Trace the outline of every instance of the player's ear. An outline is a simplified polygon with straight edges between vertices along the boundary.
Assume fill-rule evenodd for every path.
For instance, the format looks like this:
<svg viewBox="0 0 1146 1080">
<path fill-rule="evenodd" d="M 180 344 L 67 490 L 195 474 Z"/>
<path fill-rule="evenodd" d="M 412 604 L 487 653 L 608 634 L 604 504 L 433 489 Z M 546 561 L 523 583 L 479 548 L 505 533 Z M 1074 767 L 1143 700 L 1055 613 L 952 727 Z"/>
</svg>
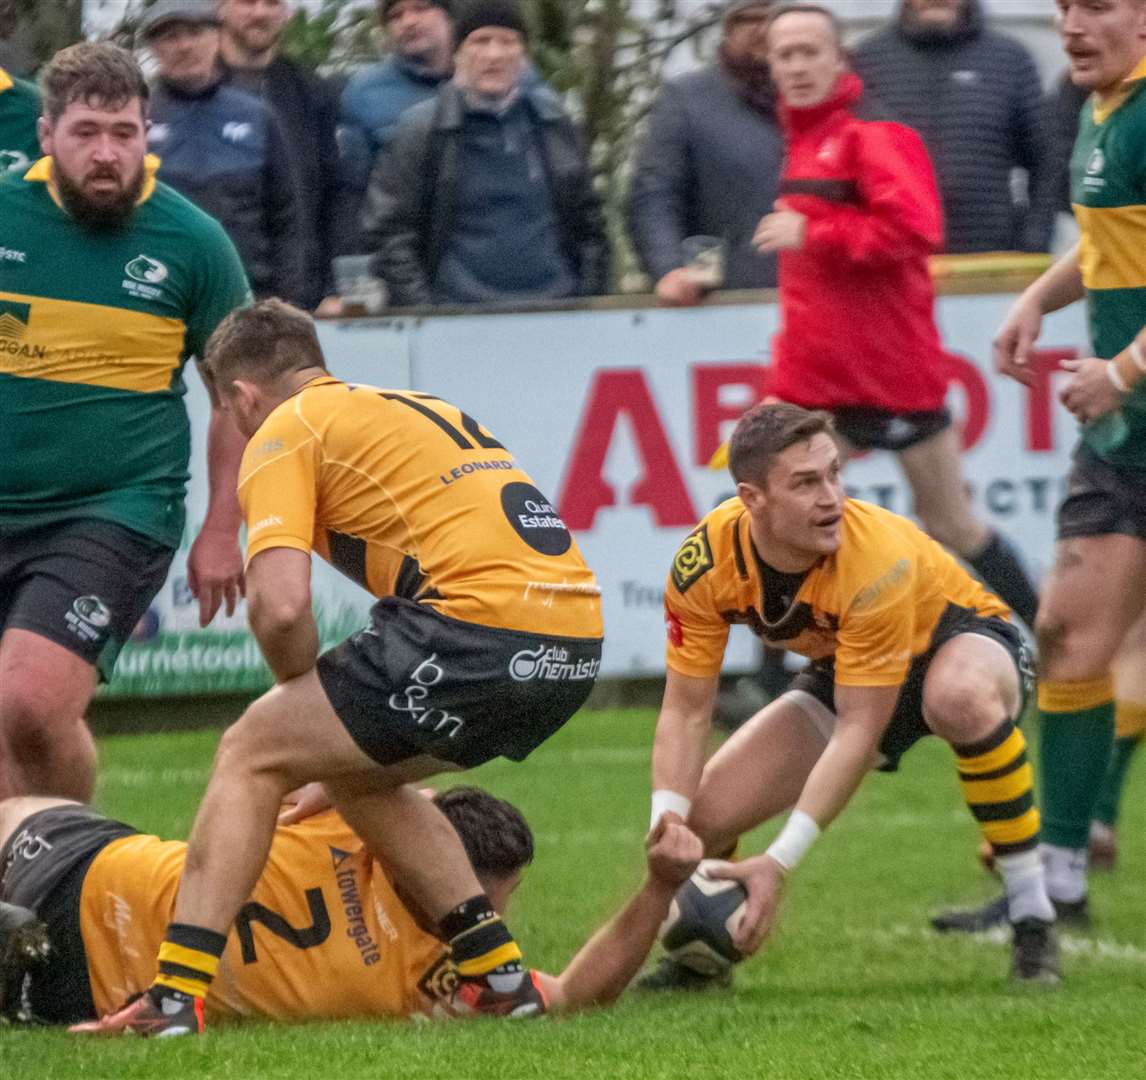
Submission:
<svg viewBox="0 0 1146 1080">
<path fill-rule="evenodd" d="M 737 484 L 736 491 L 741 500 L 750 512 L 763 507 L 767 500 L 764 489 L 757 485 L 742 481 Z"/>
<path fill-rule="evenodd" d="M 37 120 L 36 124 L 37 128 L 37 135 L 42 153 L 47 156 L 52 154 L 52 126 L 46 117 L 40 116 Z"/>
</svg>

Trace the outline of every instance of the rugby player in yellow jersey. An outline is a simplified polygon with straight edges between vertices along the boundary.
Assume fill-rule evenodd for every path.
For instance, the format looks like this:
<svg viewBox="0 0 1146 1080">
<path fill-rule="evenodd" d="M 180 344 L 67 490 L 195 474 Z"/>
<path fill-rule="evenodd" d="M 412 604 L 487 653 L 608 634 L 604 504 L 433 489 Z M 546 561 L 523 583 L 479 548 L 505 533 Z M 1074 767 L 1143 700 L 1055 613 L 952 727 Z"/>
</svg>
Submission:
<svg viewBox="0 0 1146 1080">
<path fill-rule="evenodd" d="M 466 1016 L 466 1004 L 456 996 L 457 973 L 441 940 L 422 928 L 400 881 L 389 878 L 335 811 L 277 828 L 265 869 L 238 918 L 204 1007 L 210 1019 L 259 1017 L 281 1022 L 390 1016 Z M 155 973 L 155 953 L 173 909 L 187 845 L 144 835 L 81 804 L 27 796 L 0 802 L 0 1015 L 25 1011 L 39 1021 L 60 1024 L 88 1021 L 148 988 Z M 682 825 L 669 823 L 648 843 L 646 883 L 632 901 L 584 946 L 560 976 L 529 973 L 550 1012 L 608 1004 L 621 992 L 645 958 L 677 888 L 695 868 L 701 856 L 701 842 Z M 493 906 L 502 911 L 534 854 L 529 824 L 513 806 L 476 788 L 454 788 L 433 798 L 458 835 Z"/>
<path fill-rule="evenodd" d="M 1015 938 L 1012 971 L 1018 979 L 1057 983 L 1060 978 L 1053 924 L 1038 853 L 1039 818 L 1022 734 L 1015 725 L 1032 676 L 1026 652 L 1004 604 L 970 577 L 943 548 L 903 517 L 844 495 L 830 417 L 787 404 L 764 404 L 745 413 L 731 438 L 730 468 L 738 494 L 709 513 L 678 550 L 666 588 L 667 680 L 653 751 L 653 818 L 686 821 L 713 853 L 728 849 L 740 834 L 794 805 L 786 825 L 766 853 L 723 868 L 722 875 L 743 881 L 749 900 L 733 939 L 746 954 L 757 950 L 775 918 L 785 877 L 845 806 L 870 768 L 895 769 L 900 756 L 919 738 L 933 732 L 952 746 L 967 803 L 993 846 L 1006 889 Z M 804 655 L 812 662 L 788 691 L 740 728 L 706 764 L 705 751 L 726 641 L 731 624 L 745 624 L 767 643 Z M 681 972 L 662 966 L 645 984 L 672 985 Z"/>
<path fill-rule="evenodd" d="M 458 838 L 440 812 L 408 785 L 438 772 L 473 767 L 500 755 L 520 761 L 565 723 L 586 699 L 600 665 L 602 628 L 599 589 L 564 523 L 507 449 L 473 419 L 434 396 L 346 384 L 328 374 L 311 317 L 271 299 L 227 317 L 208 343 L 205 363 L 214 392 L 249 440 L 240 471 L 239 496 L 248 531 L 246 575 L 250 626 L 278 683 L 225 732 L 192 834 L 174 917 L 159 952 L 158 977 L 149 993 L 107 1021 L 107 1026 L 169 1035 L 201 1031 L 197 1016 L 234 921 L 267 859 L 281 798 L 302 783 L 321 780 L 330 799 L 450 946 L 460 978 L 458 998 L 479 1011 L 518 1016 L 541 1013 L 545 1004 L 522 968 L 520 950 L 476 880 Z M 310 558 L 314 550 L 378 597 L 369 627 L 320 657 L 310 594 Z"/>
</svg>

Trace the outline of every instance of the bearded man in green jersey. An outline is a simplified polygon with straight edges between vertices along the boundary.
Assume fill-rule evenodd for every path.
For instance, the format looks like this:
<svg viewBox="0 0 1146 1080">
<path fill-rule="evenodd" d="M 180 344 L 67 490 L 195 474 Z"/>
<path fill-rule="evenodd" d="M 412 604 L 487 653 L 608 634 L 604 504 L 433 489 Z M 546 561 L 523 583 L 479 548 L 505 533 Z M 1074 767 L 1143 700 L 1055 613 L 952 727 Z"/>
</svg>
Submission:
<svg viewBox="0 0 1146 1080">
<path fill-rule="evenodd" d="M 154 178 L 157 161 L 146 157 L 147 86 L 134 59 L 117 45 L 77 44 L 56 55 L 43 74 L 43 114 L 37 127 L 44 156 L 22 172 L 0 176 L 0 797 L 42 790 L 78 800 L 91 797 L 96 751 L 82 717 L 99 678 L 109 677 L 119 650 L 161 586 L 182 536 L 190 438 L 182 371 L 223 318 L 250 295 L 236 251 L 218 224 Z M 243 440 L 229 419 L 213 412 L 207 447 L 211 494 L 206 521 L 188 557 L 188 574 L 204 626 L 224 602 L 232 610 L 242 583 L 235 484 Z"/>
<path fill-rule="evenodd" d="M 1083 110 L 1071 166 L 1073 205 L 1080 229 L 1080 243 L 1026 290 L 1013 307 L 994 344 L 998 369 L 1026 384 L 1032 379 L 1028 359 L 1046 314 L 1086 298 L 1094 356 L 1065 363 L 1072 376 L 1059 396 L 1083 426 L 1064 500 L 1058 512 L 1056 561 L 1043 589 L 1036 629 L 1040 651 L 1039 707 L 1041 720 L 1042 832 L 1047 889 L 1063 924 L 1088 925 L 1087 854 L 1089 825 L 1111 757 L 1115 726 L 1113 662 L 1125 635 L 1146 607 L 1146 327 L 1146 0 L 1058 0 L 1058 24 L 1075 84 L 1092 92 Z M 1001 910 L 997 903 L 974 912 L 955 912 L 934 921 L 939 929 L 974 930 L 988 926 Z"/>
</svg>

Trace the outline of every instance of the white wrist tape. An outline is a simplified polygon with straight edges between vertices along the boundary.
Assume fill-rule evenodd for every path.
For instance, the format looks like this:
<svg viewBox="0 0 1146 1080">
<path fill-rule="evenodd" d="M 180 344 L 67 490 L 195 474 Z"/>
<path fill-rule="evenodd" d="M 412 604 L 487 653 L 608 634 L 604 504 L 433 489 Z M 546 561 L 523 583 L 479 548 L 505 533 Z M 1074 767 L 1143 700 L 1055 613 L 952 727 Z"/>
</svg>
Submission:
<svg viewBox="0 0 1146 1080">
<path fill-rule="evenodd" d="M 766 851 L 767 855 L 789 872 L 795 868 L 819 836 L 822 830 L 811 816 L 799 810 L 793 810 L 781 832 Z"/>
<path fill-rule="evenodd" d="M 657 789 L 652 794 L 652 806 L 650 828 L 655 827 L 661 816 L 666 812 L 672 812 L 678 815 L 683 819 L 687 818 L 691 805 L 691 800 L 680 793 L 667 789 Z"/>
<path fill-rule="evenodd" d="M 1111 383 L 1119 393 L 1124 394 L 1129 393 L 1129 388 L 1118 369 L 1114 361 L 1112 360 L 1107 362 L 1106 367 L 1106 373 Z"/>
<path fill-rule="evenodd" d="M 1130 356 L 1136 368 L 1145 375 L 1146 373 L 1146 355 L 1144 355 L 1142 348 L 1136 338 L 1129 344 L 1128 351 Z"/>
</svg>

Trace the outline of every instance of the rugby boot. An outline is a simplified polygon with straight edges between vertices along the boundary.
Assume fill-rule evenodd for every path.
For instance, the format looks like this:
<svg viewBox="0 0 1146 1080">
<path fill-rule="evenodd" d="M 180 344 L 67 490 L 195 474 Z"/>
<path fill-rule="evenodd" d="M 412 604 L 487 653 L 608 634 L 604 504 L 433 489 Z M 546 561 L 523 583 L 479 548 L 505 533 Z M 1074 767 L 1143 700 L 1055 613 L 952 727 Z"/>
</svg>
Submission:
<svg viewBox="0 0 1146 1080">
<path fill-rule="evenodd" d="M 96 1021 L 77 1024 L 68 1028 L 69 1032 L 76 1034 L 108 1036 L 129 1033 L 150 1037 L 168 1037 L 203 1034 L 204 1026 L 203 999 L 179 993 L 164 992 L 157 1002 L 149 991 L 137 997 L 121 1009 Z"/>
<path fill-rule="evenodd" d="M 1018 982 L 1056 987 L 1062 980 L 1058 948 L 1053 924 L 1033 918 L 1021 920 L 1013 925 L 1011 979 Z"/>
<path fill-rule="evenodd" d="M 681 991 L 695 992 L 716 989 L 728 989 L 732 983 L 732 968 L 713 974 L 703 974 L 673 960 L 667 956 L 663 956 L 654 968 L 637 979 L 633 986 L 635 990 L 646 992 Z"/>
<path fill-rule="evenodd" d="M 46 925 L 29 909 L 0 901 L 0 1017 L 21 1021 L 30 1019 L 24 1004 L 24 990 L 27 977 L 47 961 L 50 945 Z"/>
<path fill-rule="evenodd" d="M 1005 925 L 1009 922 L 1008 901 L 1004 894 L 979 908 L 954 909 L 940 913 L 931 919 L 932 929 L 943 932 L 972 934 L 985 932 Z M 1083 897 L 1080 901 L 1071 902 L 1052 899 L 1058 925 L 1064 928 L 1079 931 L 1087 931 L 1092 928 L 1087 897 Z"/>
<path fill-rule="evenodd" d="M 547 999 L 532 970 L 521 979 L 517 989 L 505 993 L 494 989 L 484 979 L 464 979 L 460 981 L 451 1001 L 455 1011 L 462 1014 L 484 1015 L 514 1019 L 536 1018 L 544 1015 L 548 1007 Z"/>
</svg>

